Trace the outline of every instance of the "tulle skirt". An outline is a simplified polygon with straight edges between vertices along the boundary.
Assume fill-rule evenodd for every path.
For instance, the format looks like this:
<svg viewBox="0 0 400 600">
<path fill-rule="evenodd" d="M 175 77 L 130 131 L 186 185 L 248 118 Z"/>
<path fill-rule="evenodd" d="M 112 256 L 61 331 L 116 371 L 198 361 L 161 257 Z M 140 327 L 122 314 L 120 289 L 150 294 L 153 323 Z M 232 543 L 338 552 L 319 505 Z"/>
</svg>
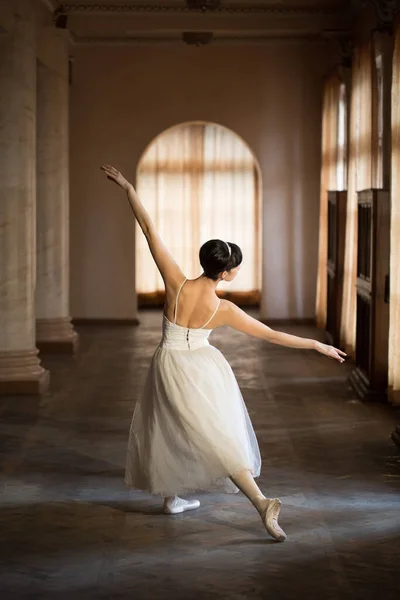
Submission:
<svg viewBox="0 0 400 600">
<path fill-rule="evenodd" d="M 128 486 L 164 496 L 172 496 L 186 491 L 219 489 L 232 494 L 238 490 L 229 477 L 247 469 L 255 478 L 260 474 L 261 460 L 257 440 L 237 382 L 230 366 L 220 351 L 210 344 L 192 351 L 173 350 L 161 346 L 157 348 L 150 367 L 142 397 L 135 408 L 129 435 L 125 481 Z"/>
</svg>

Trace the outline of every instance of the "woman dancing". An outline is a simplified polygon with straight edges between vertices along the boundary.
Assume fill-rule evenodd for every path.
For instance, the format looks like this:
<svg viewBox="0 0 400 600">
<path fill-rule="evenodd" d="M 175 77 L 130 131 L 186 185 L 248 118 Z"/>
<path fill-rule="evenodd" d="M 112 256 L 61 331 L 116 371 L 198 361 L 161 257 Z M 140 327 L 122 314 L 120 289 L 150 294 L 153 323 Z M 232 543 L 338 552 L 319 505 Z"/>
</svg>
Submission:
<svg viewBox="0 0 400 600">
<path fill-rule="evenodd" d="M 342 351 L 314 340 L 302 338 L 273 330 L 251 317 L 231 302 L 217 299 L 216 289 L 220 281 L 232 281 L 238 273 L 242 259 L 241 250 L 235 243 L 218 240 L 209 240 L 200 248 L 200 262 L 204 273 L 193 281 L 187 279 L 164 245 L 133 186 L 120 172 L 110 165 L 103 165 L 102 169 L 110 180 L 116 183 L 125 191 L 134 214 L 148 242 L 151 253 L 164 281 L 166 296 L 162 338 L 152 360 L 143 395 L 135 409 L 129 436 L 125 481 L 128 486 L 164 496 L 164 512 L 171 515 L 198 508 L 200 504 L 198 500 L 184 500 L 177 495 L 186 492 L 220 486 L 227 492 L 242 491 L 258 512 L 267 531 L 276 541 L 285 541 L 286 535 L 278 523 L 281 501 L 277 498 L 266 498 L 254 480 L 260 474 L 261 460 L 257 441 L 239 388 L 231 368 L 219 350 L 209 344 L 208 338 L 213 329 L 223 326 L 229 326 L 239 331 L 275 344 L 293 348 L 315 350 L 342 363 L 345 355 Z"/>
</svg>

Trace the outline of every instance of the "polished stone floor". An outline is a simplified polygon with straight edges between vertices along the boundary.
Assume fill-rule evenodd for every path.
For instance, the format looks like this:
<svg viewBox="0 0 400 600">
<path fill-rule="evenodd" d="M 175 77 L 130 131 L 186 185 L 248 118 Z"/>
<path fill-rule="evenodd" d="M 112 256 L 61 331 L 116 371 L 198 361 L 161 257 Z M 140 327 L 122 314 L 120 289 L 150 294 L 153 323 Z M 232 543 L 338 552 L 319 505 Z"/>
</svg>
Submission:
<svg viewBox="0 0 400 600">
<path fill-rule="evenodd" d="M 167 517 L 160 513 L 160 499 L 126 489 L 123 483 L 124 454 L 132 410 L 142 386 L 147 367 L 159 337 L 160 313 L 145 313 L 140 327 L 80 327 L 81 347 L 77 358 L 46 357 L 43 362 L 52 370 L 52 392 L 41 400 L 30 398 L 0 398 L 1 463 L 0 534 L 2 561 L 0 599 L 104 599 L 159 600 L 266 599 L 367 600 L 400 598 L 400 451 L 389 439 L 398 415 L 388 406 L 359 403 L 346 382 L 350 366 L 336 364 L 315 353 L 285 349 L 226 330 L 216 331 L 211 338 L 231 363 L 241 386 L 258 436 L 263 459 L 261 485 L 266 494 L 283 498 L 282 524 L 288 535 L 287 543 L 277 544 L 268 538 L 249 502 L 241 495 L 199 494 L 203 506 L 194 513 Z M 314 330 L 299 327 L 285 329 L 303 335 L 318 335 Z"/>
</svg>

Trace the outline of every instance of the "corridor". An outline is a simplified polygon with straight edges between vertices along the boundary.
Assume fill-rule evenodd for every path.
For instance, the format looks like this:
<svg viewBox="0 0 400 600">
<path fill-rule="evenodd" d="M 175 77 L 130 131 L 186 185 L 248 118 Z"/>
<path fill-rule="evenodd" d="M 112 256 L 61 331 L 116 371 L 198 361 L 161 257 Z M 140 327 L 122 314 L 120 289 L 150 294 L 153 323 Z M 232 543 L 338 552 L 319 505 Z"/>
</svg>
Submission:
<svg viewBox="0 0 400 600">
<path fill-rule="evenodd" d="M 394 408 L 358 402 L 347 382 L 350 366 L 333 363 L 318 354 L 272 346 L 227 329 L 217 330 L 210 339 L 223 352 L 235 371 L 259 440 L 263 461 L 261 486 L 266 495 L 282 497 L 283 505 L 280 522 L 288 535 L 287 543 L 277 545 L 267 536 L 252 506 L 242 495 L 198 494 L 202 507 L 196 512 L 170 517 L 162 515 L 160 499 L 125 489 L 123 481 L 124 457 L 131 414 L 160 335 L 161 313 L 149 311 L 140 315 L 141 324 L 138 328 L 87 326 L 79 328 L 80 348 L 77 358 L 43 358 L 43 365 L 52 372 L 52 391 L 43 397 L 4 397 L 0 399 L 1 463 L 0 529 L 3 547 L 8 551 L 0 586 L 1 599 L 109 599 L 152 600 L 273 599 L 291 600 L 299 597 L 326 600 L 399 598 L 400 530 L 400 454 L 389 438 L 397 419 Z M 298 335 L 317 336 L 316 330 L 298 326 L 284 329 Z"/>
</svg>

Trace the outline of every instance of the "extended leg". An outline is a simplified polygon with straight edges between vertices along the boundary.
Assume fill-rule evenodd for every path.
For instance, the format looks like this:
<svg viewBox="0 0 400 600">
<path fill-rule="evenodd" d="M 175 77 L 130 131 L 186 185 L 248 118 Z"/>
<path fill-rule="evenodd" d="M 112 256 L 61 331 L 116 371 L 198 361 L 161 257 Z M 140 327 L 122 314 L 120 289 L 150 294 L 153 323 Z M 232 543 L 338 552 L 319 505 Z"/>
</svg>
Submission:
<svg viewBox="0 0 400 600">
<path fill-rule="evenodd" d="M 250 501 L 259 513 L 266 529 L 271 536 L 278 541 L 285 541 L 286 535 L 279 525 L 278 520 L 281 505 L 281 501 L 277 498 L 273 499 L 266 498 L 263 494 L 249 471 L 243 471 L 230 478 L 239 489 Z"/>
</svg>

